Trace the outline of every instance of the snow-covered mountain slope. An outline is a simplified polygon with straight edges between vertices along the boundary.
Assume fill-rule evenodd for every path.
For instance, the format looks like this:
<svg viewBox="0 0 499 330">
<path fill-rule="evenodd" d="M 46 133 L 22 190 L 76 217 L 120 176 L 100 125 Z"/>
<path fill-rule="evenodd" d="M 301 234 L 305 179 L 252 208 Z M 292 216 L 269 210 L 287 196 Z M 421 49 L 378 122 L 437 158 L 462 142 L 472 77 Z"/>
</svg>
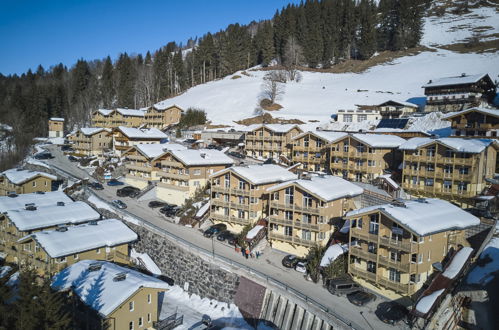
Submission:
<svg viewBox="0 0 499 330">
<path fill-rule="evenodd" d="M 414 97 L 425 96 L 421 86 L 431 79 L 446 76 L 453 76 L 461 74 L 489 73 L 493 79 L 498 79 L 499 71 L 499 52 L 479 53 L 458 53 L 442 49 L 437 46 L 465 40 L 479 27 L 489 26 L 486 35 L 499 32 L 499 14 L 494 7 L 483 7 L 472 10 L 470 14 L 459 16 L 450 13 L 440 17 L 429 17 L 425 19 L 424 37 L 421 43 L 431 49 L 413 56 L 407 56 L 396 59 L 391 62 L 375 66 L 362 73 L 347 73 L 339 74 L 301 71 L 303 79 L 299 82 L 288 82 L 285 86 L 285 94 L 276 102 L 283 106 L 282 110 L 272 112 L 273 117 L 296 118 L 304 121 L 315 120 L 325 122 L 339 109 L 353 108 L 357 104 L 373 104 L 380 103 L 388 99 L 403 100 Z M 262 89 L 262 83 L 265 72 L 258 70 L 248 70 L 249 76 L 239 73 L 240 78 L 234 80 L 231 76 L 191 88 L 181 95 L 160 102 L 161 105 L 176 104 L 184 108 L 193 107 L 204 109 L 212 122 L 218 124 L 233 124 L 233 121 L 254 116 Z"/>
</svg>

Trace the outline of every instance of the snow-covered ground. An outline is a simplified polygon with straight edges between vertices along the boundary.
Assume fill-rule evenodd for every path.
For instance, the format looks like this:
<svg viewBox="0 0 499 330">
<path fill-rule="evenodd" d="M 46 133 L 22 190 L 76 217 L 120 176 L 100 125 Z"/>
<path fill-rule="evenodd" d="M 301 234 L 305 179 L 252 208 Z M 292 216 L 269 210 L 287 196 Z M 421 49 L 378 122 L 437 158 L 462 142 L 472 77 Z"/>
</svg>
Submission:
<svg viewBox="0 0 499 330">
<path fill-rule="evenodd" d="M 471 284 L 479 284 L 484 286 L 494 278 L 494 276 L 499 276 L 499 238 L 493 238 L 487 245 L 480 256 L 480 259 L 477 264 L 472 270 L 469 274 L 467 278 L 467 282 Z M 482 266 L 479 266 L 480 263 L 488 260 L 489 259 L 491 260 Z"/>
</svg>

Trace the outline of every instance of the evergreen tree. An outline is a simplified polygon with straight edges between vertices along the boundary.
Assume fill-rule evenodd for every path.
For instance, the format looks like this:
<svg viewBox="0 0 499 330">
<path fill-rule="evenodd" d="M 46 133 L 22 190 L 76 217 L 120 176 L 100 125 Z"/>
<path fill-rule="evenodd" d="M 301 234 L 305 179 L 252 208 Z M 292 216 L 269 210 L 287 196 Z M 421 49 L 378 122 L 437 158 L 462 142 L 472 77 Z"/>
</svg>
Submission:
<svg viewBox="0 0 499 330">
<path fill-rule="evenodd" d="M 100 81 L 100 92 L 102 100 L 103 107 L 109 108 L 113 107 L 113 100 L 115 96 L 114 83 L 113 79 L 114 71 L 112 62 L 110 57 L 108 55 L 105 60 Z"/>
<path fill-rule="evenodd" d="M 72 321 L 67 297 L 62 293 L 52 291 L 49 278 L 44 280 L 44 281 L 39 291 L 38 302 L 44 308 L 42 308 L 40 317 L 42 321 L 43 327 L 42 329 L 51 330 L 60 330 L 69 329 Z"/>
<path fill-rule="evenodd" d="M 26 330 L 37 330 L 41 328 L 43 323 L 40 319 L 40 315 L 42 314 L 44 306 L 39 303 L 40 289 L 36 282 L 37 278 L 33 270 L 28 267 L 26 267 L 20 271 L 18 287 L 18 294 L 14 305 L 16 316 L 16 328 Z"/>
<path fill-rule="evenodd" d="M 122 53 L 119 58 L 116 65 L 117 83 L 117 103 L 119 107 L 135 108 L 134 85 L 136 72 L 134 67 L 133 62 L 127 53 Z"/>
<path fill-rule="evenodd" d="M 359 58 L 364 60 L 369 58 L 373 55 L 376 50 L 376 19 L 375 6 L 372 0 L 361 0 L 359 7 L 359 24 L 360 22 L 359 40 L 357 41 L 358 51 Z"/>
<path fill-rule="evenodd" d="M 261 64 L 264 66 L 268 66 L 268 65 L 275 56 L 274 40 L 273 35 L 273 29 L 272 24 L 268 21 L 267 21 L 260 25 L 254 39 L 257 44 L 257 56 L 256 63 Z"/>
</svg>

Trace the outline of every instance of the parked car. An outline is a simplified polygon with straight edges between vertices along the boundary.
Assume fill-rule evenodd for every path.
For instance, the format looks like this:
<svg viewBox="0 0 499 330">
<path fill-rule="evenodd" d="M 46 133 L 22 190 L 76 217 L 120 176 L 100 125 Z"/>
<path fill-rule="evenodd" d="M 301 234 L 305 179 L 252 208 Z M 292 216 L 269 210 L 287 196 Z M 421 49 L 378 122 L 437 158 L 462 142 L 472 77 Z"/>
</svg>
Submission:
<svg viewBox="0 0 499 330">
<path fill-rule="evenodd" d="M 328 279 L 326 282 L 326 286 L 328 290 L 330 293 L 338 296 L 348 294 L 357 291 L 361 290 L 361 287 L 355 282 L 350 278 L 346 277 L 342 277 L 338 278 Z"/>
<path fill-rule="evenodd" d="M 176 207 L 175 205 L 171 204 L 165 203 L 165 205 L 161 207 L 159 211 L 164 214 L 168 212 L 169 212 Z"/>
<path fill-rule="evenodd" d="M 123 202 L 120 200 L 113 200 L 112 203 L 112 205 L 120 209 L 126 209 L 127 207 L 127 205 Z"/>
<path fill-rule="evenodd" d="M 231 239 L 236 237 L 236 235 L 229 231 L 225 230 L 221 232 L 217 235 L 217 240 L 222 241 L 227 241 L 231 240 Z"/>
<path fill-rule="evenodd" d="M 217 149 L 217 146 L 213 144 L 211 144 L 207 146 L 207 149 Z"/>
<path fill-rule="evenodd" d="M 206 230 L 203 235 L 206 237 L 210 238 L 215 235 L 227 229 L 227 226 L 224 224 L 217 224 L 213 225 Z"/>
<path fill-rule="evenodd" d="M 115 186 L 124 185 L 124 183 L 116 179 L 112 179 L 107 182 L 108 187 L 109 186 Z"/>
<path fill-rule="evenodd" d="M 306 263 L 301 261 L 297 263 L 295 267 L 295 270 L 301 273 L 305 273 L 307 272 L 306 267 Z"/>
<path fill-rule="evenodd" d="M 68 152 L 74 152 L 74 150 L 71 146 L 65 145 L 64 144 L 61 148 L 61 151 Z"/>
<path fill-rule="evenodd" d="M 178 213 L 180 209 L 181 208 L 177 206 L 173 206 L 173 208 L 167 209 L 163 214 L 167 217 L 173 217 L 177 216 Z"/>
<path fill-rule="evenodd" d="M 364 291 L 359 291 L 361 290 L 348 294 L 347 295 L 347 299 L 353 304 L 359 306 L 363 306 L 372 301 L 376 301 L 376 297 L 374 294 Z"/>
<path fill-rule="evenodd" d="M 148 204 L 149 207 L 152 208 L 164 207 L 164 206 L 168 205 L 168 203 L 159 201 L 150 201 Z"/>
<path fill-rule="evenodd" d="M 293 255 L 286 255 L 282 260 L 282 265 L 287 268 L 295 268 L 296 264 L 301 261 L 297 256 Z"/>
<path fill-rule="evenodd" d="M 140 189 L 137 188 L 132 186 L 125 186 L 125 187 L 118 189 L 116 193 L 118 197 L 129 197 L 133 198 L 139 195 L 140 193 Z"/>
<path fill-rule="evenodd" d="M 36 154 L 34 157 L 35 159 L 40 160 L 52 159 L 55 158 L 50 152 L 43 152 Z"/>
<path fill-rule="evenodd" d="M 227 153 L 231 156 L 242 159 L 245 159 L 246 157 L 246 156 L 237 152 L 233 152 L 235 151 Z"/>
<path fill-rule="evenodd" d="M 71 155 L 69 157 L 68 155 L 68 160 L 72 162 L 77 162 L 79 161 L 78 158 L 75 157 Z"/>
<path fill-rule="evenodd" d="M 104 188 L 102 184 L 97 182 L 90 182 L 88 186 L 93 189 L 96 190 L 103 190 Z"/>
<path fill-rule="evenodd" d="M 409 312 L 408 312 L 407 308 L 400 304 L 393 301 L 388 302 L 384 302 L 379 304 L 375 312 L 379 319 L 385 323 L 389 324 L 394 325 L 403 320 L 405 320 Z"/>
</svg>

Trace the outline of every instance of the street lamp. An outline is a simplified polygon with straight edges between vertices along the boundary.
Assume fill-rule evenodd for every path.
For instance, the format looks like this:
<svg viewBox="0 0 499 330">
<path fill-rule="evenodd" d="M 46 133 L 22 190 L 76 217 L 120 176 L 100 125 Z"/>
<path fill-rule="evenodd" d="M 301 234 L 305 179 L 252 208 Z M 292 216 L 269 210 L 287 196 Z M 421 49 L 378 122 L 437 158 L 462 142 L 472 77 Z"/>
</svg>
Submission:
<svg viewBox="0 0 499 330">
<path fill-rule="evenodd" d="M 215 254 L 214 239 L 214 235 L 211 237 L 212 241 L 212 251 L 213 259 L 215 258 Z"/>
</svg>

